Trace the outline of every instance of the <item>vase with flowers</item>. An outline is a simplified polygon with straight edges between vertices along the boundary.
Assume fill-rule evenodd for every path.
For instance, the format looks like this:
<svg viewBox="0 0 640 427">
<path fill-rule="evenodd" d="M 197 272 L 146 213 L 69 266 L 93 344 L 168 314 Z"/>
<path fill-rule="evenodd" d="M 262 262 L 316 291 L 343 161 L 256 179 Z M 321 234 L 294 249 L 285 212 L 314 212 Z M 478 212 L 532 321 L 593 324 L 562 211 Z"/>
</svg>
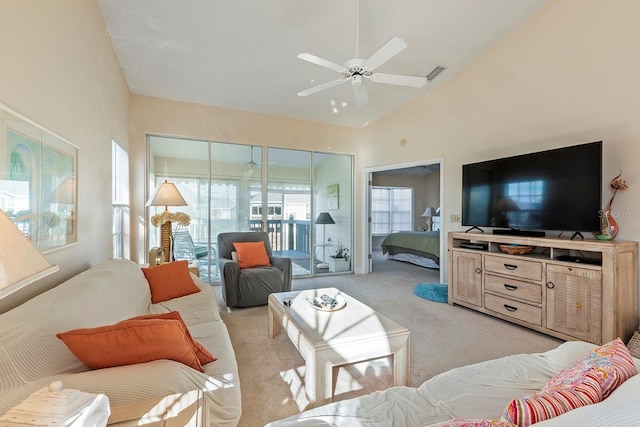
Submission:
<svg viewBox="0 0 640 427">
<path fill-rule="evenodd" d="M 611 240 L 615 238 L 619 231 L 619 227 L 612 214 L 612 204 L 616 195 L 618 190 L 625 190 L 629 188 L 625 180 L 621 178 L 622 172 L 610 181 L 610 186 L 613 190 L 613 194 L 608 202 L 600 213 L 600 229 L 598 233 L 593 233 L 596 238 L 600 240 Z"/>
</svg>

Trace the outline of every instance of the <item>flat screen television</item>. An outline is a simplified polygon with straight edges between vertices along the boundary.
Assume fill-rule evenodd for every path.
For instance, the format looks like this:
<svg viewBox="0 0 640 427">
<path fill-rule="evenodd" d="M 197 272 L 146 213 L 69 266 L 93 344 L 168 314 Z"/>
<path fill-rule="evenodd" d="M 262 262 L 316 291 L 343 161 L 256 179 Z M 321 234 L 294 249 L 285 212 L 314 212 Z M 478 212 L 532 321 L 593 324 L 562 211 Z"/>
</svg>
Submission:
<svg viewBox="0 0 640 427">
<path fill-rule="evenodd" d="M 463 226 L 498 228 L 494 232 L 501 233 L 501 229 L 511 230 L 510 234 L 528 234 L 517 232 L 526 230 L 545 231 L 599 231 L 599 212 L 601 208 L 602 154 L 602 141 L 578 145 L 522 155 L 463 165 L 462 222 Z"/>
</svg>

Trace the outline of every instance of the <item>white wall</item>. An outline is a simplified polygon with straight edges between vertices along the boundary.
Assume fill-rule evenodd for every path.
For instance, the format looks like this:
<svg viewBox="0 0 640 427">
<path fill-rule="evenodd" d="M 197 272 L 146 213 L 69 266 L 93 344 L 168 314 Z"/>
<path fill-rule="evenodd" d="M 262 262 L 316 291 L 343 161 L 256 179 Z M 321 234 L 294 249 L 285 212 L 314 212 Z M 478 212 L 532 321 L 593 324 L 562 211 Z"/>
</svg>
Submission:
<svg viewBox="0 0 640 427">
<path fill-rule="evenodd" d="M 78 241 L 76 245 L 45 254 L 50 261 L 60 266 L 60 271 L 19 291 L 0 301 L 0 313 L 49 288 L 111 255 L 111 139 L 115 138 L 124 148 L 128 146 L 129 111 L 128 104 L 129 92 L 112 47 L 100 12 L 95 1 L 77 0 L 53 1 L 21 0 L 0 2 L 0 51 L 2 55 L 2 76 L 0 80 L 0 102 L 6 105 L 78 146 Z"/>
<path fill-rule="evenodd" d="M 449 216 L 461 212 L 461 166 L 465 163 L 600 140 L 604 140 L 603 179 L 603 201 L 611 197 L 607 182 L 621 171 L 631 188 L 617 195 L 614 208 L 618 213 L 621 230 L 618 239 L 640 241 L 640 171 L 637 166 L 640 150 L 640 57 L 637 53 L 640 36 L 640 2 L 635 0 L 552 0 L 539 12 L 508 35 L 464 72 L 439 89 L 430 91 L 422 98 L 365 128 L 363 138 L 370 149 L 359 149 L 358 156 L 362 168 L 439 157 L 445 158 L 441 175 L 444 185 L 443 232 L 462 229 L 459 223 L 450 223 Z M 362 175 L 357 173 L 358 221 L 364 216 L 361 209 L 364 205 Z M 364 225 L 360 220 L 358 241 L 363 241 Z M 408 143 L 403 147 L 398 143 L 403 139 Z"/>
</svg>

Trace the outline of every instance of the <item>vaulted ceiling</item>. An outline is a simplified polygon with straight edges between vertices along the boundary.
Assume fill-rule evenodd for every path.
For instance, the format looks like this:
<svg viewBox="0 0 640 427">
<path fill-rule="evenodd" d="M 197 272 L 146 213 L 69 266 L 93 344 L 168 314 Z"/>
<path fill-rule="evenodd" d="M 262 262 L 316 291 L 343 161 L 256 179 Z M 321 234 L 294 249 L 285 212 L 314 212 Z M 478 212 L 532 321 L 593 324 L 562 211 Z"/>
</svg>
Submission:
<svg viewBox="0 0 640 427">
<path fill-rule="evenodd" d="M 131 93 L 226 108 L 295 118 L 361 128 L 420 97 L 429 96 L 429 92 L 453 78 L 516 26 L 545 4 L 545 0 L 136 0 L 97 0 Z M 408 47 L 378 68 L 376 72 L 426 77 L 437 66 L 446 67 L 442 73 L 422 87 L 418 88 L 377 83 L 364 79 L 369 98 L 369 105 L 357 107 L 350 81 L 305 97 L 297 96 L 297 92 L 339 78 L 338 72 L 298 59 L 296 55 L 306 52 L 339 64 L 354 58 L 357 50 L 360 58 L 367 59 L 393 37 L 403 38 Z"/>
</svg>

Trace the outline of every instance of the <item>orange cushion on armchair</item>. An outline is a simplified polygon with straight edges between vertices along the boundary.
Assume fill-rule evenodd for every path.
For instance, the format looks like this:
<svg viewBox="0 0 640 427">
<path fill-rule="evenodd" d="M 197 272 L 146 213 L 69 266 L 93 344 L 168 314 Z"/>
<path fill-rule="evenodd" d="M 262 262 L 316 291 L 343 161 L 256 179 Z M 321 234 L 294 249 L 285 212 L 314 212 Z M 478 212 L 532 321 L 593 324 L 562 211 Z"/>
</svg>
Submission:
<svg viewBox="0 0 640 427">
<path fill-rule="evenodd" d="M 259 241 L 257 242 L 234 242 L 233 245 L 237 253 L 237 261 L 240 268 L 268 267 L 272 266 L 263 241 Z"/>
</svg>

